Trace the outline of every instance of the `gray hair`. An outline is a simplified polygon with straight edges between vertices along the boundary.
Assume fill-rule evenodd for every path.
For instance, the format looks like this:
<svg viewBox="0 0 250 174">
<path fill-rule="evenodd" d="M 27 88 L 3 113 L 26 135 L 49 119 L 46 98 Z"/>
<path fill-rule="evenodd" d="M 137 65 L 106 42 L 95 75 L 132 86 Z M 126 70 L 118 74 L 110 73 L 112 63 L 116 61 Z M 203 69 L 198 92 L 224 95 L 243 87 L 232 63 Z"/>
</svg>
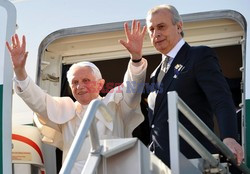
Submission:
<svg viewBox="0 0 250 174">
<path fill-rule="evenodd" d="M 161 10 L 165 10 L 169 11 L 172 15 L 172 22 L 174 25 L 178 23 L 179 22 L 183 22 L 183 21 L 177 10 L 174 6 L 165 4 L 161 4 L 163 5 L 159 5 L 154 7 L 148 11 L 146 19 L 147 23 L 149 21 L 149 17 L 153 14 L 154 14 Z M 181 35 L 183 37 L 184 37 L 184 33 L 182 30 Z"/>
<path fill-rule="evenodd" d="M 96 78 L 96 80 L 98 80 L 102 79 L 102 77 L 101 73 L 99 69 L 96 65 L 92 63 L 87 61 L 83 61 L 83 62 L 74 63 L 69 69 L 67 72 L 67 79 L 69 84 L 71 84 L 73 76 L 73 72 L 74 73 L 76 68 L 80 68 L 87 67 L 91 68 L 93 74 Z"/>
</svg>

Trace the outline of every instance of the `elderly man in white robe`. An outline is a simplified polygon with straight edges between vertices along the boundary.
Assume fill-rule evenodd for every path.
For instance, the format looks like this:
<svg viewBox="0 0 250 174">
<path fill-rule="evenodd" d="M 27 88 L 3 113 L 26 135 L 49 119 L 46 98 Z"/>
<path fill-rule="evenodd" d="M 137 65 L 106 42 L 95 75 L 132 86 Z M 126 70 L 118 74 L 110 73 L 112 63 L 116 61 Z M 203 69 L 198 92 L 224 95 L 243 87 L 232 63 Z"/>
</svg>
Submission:
<svg viewBox="0 0 250 174">
<path fill-rule="evenodd" d="M 146 60 L 142 58 L 140 50 L 136 44 L 136 48 L 133 43 L 141 42 L 141 48 L 146 28 L 140 29 L 140 23 L 133 21 L 131 31 L 129 31 L 126 23 L 125 28 L 125 32 L 128 40 L 119 42 L 129 48 L 131 59 L 129 62 L 127 71 L 125 75 L 123 85 L 114 89 L 103 98 L 98 95 L 106 81 L 103 79 L 99 70 L 93 63 L 87 62 L 82 62 L 73 64 L 67 74 L 68 81 L 73 95 L 77 102 L 68 97 L 53 97 L 44 92 L 40 87 L 35 84 L 27 74 L 25 67 L 27 57 L 25 36 L 23 36 L 21 43 L 16 33 L 12 38 L 12 44 L 5 43 L 11 55 L 15 76 L 14 80 L 15 84 L 15 91 L 38 116 L 39 121 L 44 125 L 41 132 L 45 135 L 44 140 L 50 139 L 51 144 L 60 148 L 63 152 L 63 160 L 64 160 L 72 143 L 85 112 L 90 102 L 97 98 L 101 99 L 111 111 L 113 116 L 112 121 L 105 120 L 102 114 L 98 112 L 96 114 L 96 123 L 98 132 L 100 139 L 132 137 L 132 132 L 144 119 L 140 109 L 141 94 L 135 89 L 131 92 L 127 92 L 127 83 L 143 84 L 145 80 L 147 64 Z M 91 148 L 88 136 L 85 140 L 80 153 L 74 165 L 71 174 L 80 174 Z M 138 87 L 142 85 L 136 85 L 133 87 Z"/>
</svg>

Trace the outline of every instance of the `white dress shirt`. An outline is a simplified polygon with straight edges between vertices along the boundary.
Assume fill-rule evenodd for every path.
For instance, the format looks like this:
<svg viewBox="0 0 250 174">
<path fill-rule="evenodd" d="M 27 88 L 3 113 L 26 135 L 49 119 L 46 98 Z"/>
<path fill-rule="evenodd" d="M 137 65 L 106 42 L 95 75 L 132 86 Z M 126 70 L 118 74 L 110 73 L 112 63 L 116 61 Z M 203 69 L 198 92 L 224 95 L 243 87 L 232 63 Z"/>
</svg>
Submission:
<svg viewBox="0 0 250 174">
<path fill-rule="evenodd" d="M 185 43 L 185 42 L 182 38 L 175 46 L 174 48 L 167 53 L 168 54 L 166 55 L 162 55 L 162 63 L 165 59 L 167 55 L 170 58 L 169 59 L 167 62 L 167 69 L 169 69 L 174 59 L 181 48 Z M 156 103 L 156 99 L 158 92 L 158 91 L 154 90 L 156 91 L 151 91 L 149 95 L 148 96 L 148 105 L 149 109 L 150 109 L 154 112 L 155 105 Z M 154 85 L 158 85 L 159 88 L 164 88 L 164 86 L 160 84 L 156 84 Z M 155 76 L 157 69 L 158 69 L 160 65 L 159 65 L 152 74 L 154 74 Z M 161 91 L 163 90 L 158 90 Z M 166 72 L 167 74 L 167 71 Z"/>
</svg>

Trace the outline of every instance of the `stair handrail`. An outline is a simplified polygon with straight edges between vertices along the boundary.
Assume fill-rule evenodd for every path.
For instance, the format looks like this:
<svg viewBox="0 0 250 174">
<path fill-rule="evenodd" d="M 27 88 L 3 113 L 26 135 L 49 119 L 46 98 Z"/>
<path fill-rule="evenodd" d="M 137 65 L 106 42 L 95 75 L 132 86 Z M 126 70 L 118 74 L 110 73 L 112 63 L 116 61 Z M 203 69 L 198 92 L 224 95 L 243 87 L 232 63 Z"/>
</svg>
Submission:
<svg viewBox="0 0 250 174">
<path fill-rule="evenodd" d="M 72 168 L 77 158 L 82 146 L 86 136 L 89 130 L 90 134 L 91 148 L 91 153 L 95 154 L 99 154 L 96 159 L 95 164 L 91 166 L 93 168 L 88 168 L 88 173 L 94 173 L 92 172 L 96 170 L 96 166 L 97 167 L 101 157 L 100 156 L 102 150 L 102 146 L 101 146 L 95 122 L 94 121 L 95 115 L 98 109 L 100 109 L 105 119 L 109 120 L 112 118 L 111 113 L 107 107 L 101 100 L 97 99 L 91 101 L 81 122 L 75 137 L 70 148 L 61 168 L 59 174 L 67 174 L 71 173 Z"/>
<path fill-rule="evenodd" d="M 237 163 L 236 158 L 229 148 L 214 134 L 211 130 L 191 109 L 178 95 L 175 90 L 170 92 L 168 92 L 168 107 L 170 108 L 176 105 L 176 106 L 183 114 L 199 131 L 216 147 L 223 153 L 228 160 L 229 161 L 236 165 L 235 166 L 245 174 L 250 174 L 250 169 L 242 162 L 238 167 Z M 176 119 L 178 120 L 178 112 L 174 112 L 177 113 L 174 115 L 176 115 L 174 119 Z M 177 126 L 178 129 L 179 122 L 179 120 Z M 172 170 L 172 165 L 171 168 Z"/>
</svg>

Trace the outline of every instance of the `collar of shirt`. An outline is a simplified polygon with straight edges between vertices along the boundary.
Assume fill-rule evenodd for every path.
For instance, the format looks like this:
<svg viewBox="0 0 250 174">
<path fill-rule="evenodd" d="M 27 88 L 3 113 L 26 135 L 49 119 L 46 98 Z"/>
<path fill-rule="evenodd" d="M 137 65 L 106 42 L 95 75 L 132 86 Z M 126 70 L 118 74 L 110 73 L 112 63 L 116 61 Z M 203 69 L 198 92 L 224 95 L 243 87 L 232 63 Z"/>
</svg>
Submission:
<svg viewBox="0 0 250 174">
<path fill-rule="evenodd" d="M 86 112 L 88 105 L 82 105 L 77 101 L 76 100 L 75 105 L 76 115 L 82 119 L 84 113 Z M 103 98 L 99 95 L 96 99 L 102 100 L 101 99 Z"/>
<path fill-rule="evenodd" d="M 88 106 L 89 105 L 81 105 L 77 100 L 75 103 L 75 107 L 77 118 L 78 116 L 81 120 L 82 119 L 85 112 Z"/>
<path fill-rule="evenodd" d="M 95 117 L 103 123 L 106 127 L 112 131 L 113 129 L 113 121 L 112 117 L 108 117 L 107 115 L 103 114 L 98 110 L 97 111 Z M 88 106 L 90 105 L 82 105 L 78 102 L 77 101 L 75 102 L 76 108 L 76 114 L 79 119 L 82 120 L 83 116 L 84 116 Z M 96 98 L 102 100 L 102 98 L 103 97 L 99 96 Z"/>
<path fill-rule="evenodd" d="M 184 39 L 181 39 L 175 46 L 174 48 L 167 53 L 167 55 L 163 55 L 162 58 L 163 61 L 166 57 L 166 56 L 170 57 L 170 61 L 169 59 L 168 64 L 171 64 L 174 59 L 181 48 L 185 43 Z"/>
</svg>

